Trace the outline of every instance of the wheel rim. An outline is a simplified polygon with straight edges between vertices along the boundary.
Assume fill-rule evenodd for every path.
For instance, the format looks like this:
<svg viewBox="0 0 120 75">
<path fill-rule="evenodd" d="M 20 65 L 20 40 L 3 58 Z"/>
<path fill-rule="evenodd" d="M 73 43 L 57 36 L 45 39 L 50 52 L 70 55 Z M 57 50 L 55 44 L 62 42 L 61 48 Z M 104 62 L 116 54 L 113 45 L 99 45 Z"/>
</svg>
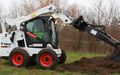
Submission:
<svg viewBox="0 0 120 75">
<path fill-rule="evenodd" d="M 48 67 L 52 64 L 53 60 L 52 56 L 48 53 L 43 53 L 40 57 L 40 62 L 42 66 L 47 67 Z"/>
<path fill-rule="evenodd" d="M 12 61 L 14 65 L 19 66 L 23 64 L 24 60 L 24 58 L 22 54 L 20 53 L 14 53 L 12 56 Z"/>
<path fill-rule="evenodd" d="M 62 56 L 59 57 L 60 63 L 63 59 Z"/>
</svg>

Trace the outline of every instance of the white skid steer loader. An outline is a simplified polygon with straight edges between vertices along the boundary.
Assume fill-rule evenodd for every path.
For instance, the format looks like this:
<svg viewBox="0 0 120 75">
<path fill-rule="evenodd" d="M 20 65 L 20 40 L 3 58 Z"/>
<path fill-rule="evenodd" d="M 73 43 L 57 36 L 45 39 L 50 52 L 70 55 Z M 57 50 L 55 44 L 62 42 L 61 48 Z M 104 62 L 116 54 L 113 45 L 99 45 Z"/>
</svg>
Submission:
<svg viewBox="0 0 120 75">
<path fill-rule="evenodd" d="M 40 9 L 37 11 L 29 15 L 14 19 L 9 19 L 7 18 L 3 19 L 1 23 L 0 24 L 2 31 L 0 34 L 0 57 L 3 58 L 8 58 L 10 65 L 17 67 L 26 66 L 29 64 L 27 63 L 35 62 L 40 68 L 47 69 L 53 69 L 58 64 L 62 64 L 64 63 L 66 59 L 66 55 L 63 49 L 58 48 L 58 38 L 55 25 L 55 20 L 56 18 L 60 18 L 64 23 L 71 23 L 72 21 L 62 12 L 57 9 L 53 4 L 50 5 Z M 45 14 L 47 13 L 51 13 L 53 15 L 49 16 L 42 16 L 40 15 Z M 10 30 L 15 26 L 16 26 L 16 30 Z"/>
<path fill-rule="evenodd" d="M 112 46 L 115 48 L 114 54 L 110 56 L 110 59 L 117 61 L 120 61 L 120 41 L 119 41 L 112 37 L 108 34 L 92 25 L 85 22 L 82 16 L 81 16 L 77 19 L 71 19 L 71 17 L 70 17 L 63 12 L 58 9 L 54 4 L 52 4 L 50 5 L 40 9 L 37 11 L 29 15 L 14 19 L 3 19 L 1 23 L 0 24 L 1 29 L 2 27 L 2 31 L 0 34 L 0 57 L 3 58 L 8 58 L 9 62 L 12 66 L 19 67 L 24 66 L 28 66 L 28 63 L 35 62 L 36 62 L 37 66 L 44 69 L 54 69 L 57 65 L 58 64 L 62 64 L 65 62 L 66 58 L 66 54 L 63 49 L 58 48 L 58 38 L 56 30 L 55 23 L 56 18 L 58 18 L 62 20 L 65 24 L 69 24 L 81 31 L 85 31 L 90 34 Z M 47 13 L 51 13 L 51 16 L 42 16 L 42 14 L 46 14 Z M 16 26 L 16 30 L 12 30 L 11 32 L 11 29 L 14 29 L 13 26 Z"/>
</svg>

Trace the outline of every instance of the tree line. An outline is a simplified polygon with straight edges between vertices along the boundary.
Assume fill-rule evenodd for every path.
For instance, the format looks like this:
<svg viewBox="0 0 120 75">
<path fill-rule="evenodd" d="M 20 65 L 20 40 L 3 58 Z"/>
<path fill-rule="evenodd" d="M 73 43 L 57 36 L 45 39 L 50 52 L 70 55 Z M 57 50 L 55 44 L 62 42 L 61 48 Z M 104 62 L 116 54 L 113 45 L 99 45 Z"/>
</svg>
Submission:
<svg viewBox="0 0 120 75">
<path fill-rule="evenodd" d="M 69 15 L 74 18 L 78 18 L 82 14 L 85 19 L 85 21 L 93 25 L 98 26 L 103 26 L 106 28 L 102 30 L 107 33 L 108 33 L 115 38 L 119 40 L 120 40 L 120 34 L 119 36 L 120 29 L 119 25 L 120 19 L 119 14 L 120 10 L 119 5 L 119 0 L 110 0 L 108 1 L 109 5 L 109 8 L 104 5 L 104 0 L 96 0 L 95 4 L 91 7 L 90 6 L 89 11 L 87 8 L 74 3 L 75 4 L 69 5 L 66 0 L 32 0 L 21 0 L 24 2 L 20 5 L 22 6 L 19 6 L 15 3 L 13 2 L 11 9 L 10 7 L 10 12 L 12 12 L 8 15 L 1 15 L 2 9 L 1 5 L 0 8 L 0 19 L 5 17 L 14 18 L 29 14 L 39 9 L 52 3 L 56 3 L 54 4 L 60 9 L 64 11 Z M 103 52 L 107 52 L 112 50 L 114 49 L 102 41 L 90 35 L 85 32 L 80 32 L 71 26 L 69 25 L 64 25 L 58 18 L 57 30 L 59 34 L 59 40 L 60 46 L 66 50 L 81 51 L 86 51 Z M 65 5 L 68 7 L 64 8 L 64 6 Z"/>
</svg>

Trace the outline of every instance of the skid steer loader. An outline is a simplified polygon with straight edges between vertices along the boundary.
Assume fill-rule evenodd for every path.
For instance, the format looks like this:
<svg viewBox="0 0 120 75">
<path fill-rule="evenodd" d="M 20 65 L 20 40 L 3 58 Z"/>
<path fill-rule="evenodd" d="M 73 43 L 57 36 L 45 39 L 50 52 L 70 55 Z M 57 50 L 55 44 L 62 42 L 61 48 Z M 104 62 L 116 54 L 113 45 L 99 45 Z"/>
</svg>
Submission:
<svg viewBox="0 0 120 75">
<path fill-rule="evenodd" d="M 115 53 L 111 58 L 113 60 L 115 60 L 120 61 L 120 42 L 104 32 L 98 29 L 95 29 L 92 25 L 85 22 L 82 16 L 81 16 L 77 19 L 72 19 L 67 15 L 63 12 L 58 9 L 54 4 L 52 4 L 50 5 L 40 9 L 37 11 L 29 15 L 14 19 L 10 19 L 6 18 L 1 20 L 0 27 L 2 28 L 2 32 L 0 34 L 0 57 L 3 58 L 8 58 L 10 65 L 17 67 L 28 66 L 32 61 L 36 62 L 37 66 L 44 69 L 54 69 L 58 64 L 62 64 L 65 62 L 66 58 L 66 53 L 62 49 L 58 47 L 58 38 L 55 25 L 55 20 L 58 18 L 62 20 L 65 24 L 69 24 L 76 28 L 76 29 L 88 32 L 90 34 L 102 40 L 112 46 L 116 48 Z M 46 14 L 47 13 L 51 13 L 51 16 L 42 16 L 42 14 Z M 10 30 L 13 29 L 13 26 L 17 26 L 14 28 L 17 30 Z"/>
<path fill-rule="evenodd" d="M 60 11 L 52 4 L 53 5 L 50 5 L 40 9 L 37 11 L 29 15 L 14 19 L 10 19 L 8 18 L 2 19 L 2 22 L 0 23 L 1 29 L 2 27 L 2 31 L 0 34 L 0 57 L 3 58 L 8 58 L 10 65 L 17 67 L 28 66 L 28 63 L 35 62 L 38 66 L 39 67 L 45 69 L 53 69 L 58 64 L 62 64 L 64 63 L 66 59 L 66 55 L 63 49 L 60 49 L 58 46 L 58 35 L 56 31 L 55 19 L 58 18 L 59 18 L 65 23 L 70 23 L 71 21 L 64 13 Z M 50 16 L 43 16 L 41 15 L 45 14 L 48 13 L 52 13 L 52 15 Z"/>
</svg>

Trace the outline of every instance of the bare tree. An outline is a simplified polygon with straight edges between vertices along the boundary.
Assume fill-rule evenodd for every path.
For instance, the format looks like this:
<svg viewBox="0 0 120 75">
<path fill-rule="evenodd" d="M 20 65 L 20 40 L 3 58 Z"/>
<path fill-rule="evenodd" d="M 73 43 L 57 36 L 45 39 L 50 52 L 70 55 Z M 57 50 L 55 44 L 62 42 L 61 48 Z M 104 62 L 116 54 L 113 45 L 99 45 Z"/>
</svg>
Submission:
<svg viewBox="0 0 120 75">
<path fill-rule="evenodd" d="M 10 9 L 11 13 L 10 14 L 10 18 L 17 18 L 18 16 L 18 9 L 17 5 L 13 2 L 13 3 Z"/>
<path fill-rule="evenodd" d="M 104 14 L 105 8 L 103 5 L 103 0 L 97 0 L 96 5 L 95 3 L 94 8 L 95 12 L 92 14 L 95 14 L 95 17 L 94 18 L 97 23 L 97 25 L 99 25 L 103 24 L 105 13 Z"/>
<path fill-rule="evenodd" d="M 1 3 L 0 5 L 0 21 L 1 23 L 2 14 L 1 16 L 2 8 Z M 2 32 L 1 25 L 0 26 L 0 34 Z"/>
<path fill-rule="evenodd" d="M 118 3 L 120 3 L 115 0 L 110 0 L 110 7 L 108 11 L 108 23 L 111 24 L 112 20 L 116 17 L 119 12 L 118 13 L 119 9 Z"/>
<path fill-rule="evenodd" d="M 24 1 L 20 4 L 22 5 L 18 5 L 14 2 L 12 2 L 12 7 L 10 9 L 11 13 L 10 16 L 11 18 L 15 18 L 20 16 L 27 15 L 33 12 L 38 9 L 39 5 L 39 0 L 21 0 Z"/>
<path fill-rule="evenodd" d="M 58 0 L 40 0 L 40 6 L 43 7 L 48 5 L 57 1 L 60 1 Z"/>
<path fill-rule="evenodd" d="M 2 11 L 2 4 L 0 4 L 0 21 L 2 17 L 1 13 Z"/>
<path fill-rule="evenodd" d="M 40 6 L 43 7 L 48 5 L 53 4 L 58 8 L 59 8 L 59 10 L 63 11 L 67 10 L 68 2 L 67 0 L 41 0 L 40 2 Z M 66 5 L 66 9 L 65 7 Z"/>
<path fill-rule="evenodd" d="M 95 15 L 93 11 L 89 10 L 90 11 L 84 11 L 84 15 L 83 13 L 85 20 L 89 23 L 93 23 L 93 20 L 96 24 L 95 17 Z"/>
<path fill-rule="evenodd" d="M 23 0 L 24 4 L 25 5 L 23 5 L 26 13 L 29 14 L 33 12 L 37 9 L 38 9 L 40 5 L 39 0 Z"/>
<path fill-rule="evenodd" d="M 68 13 L 71 17 L 76 18 L 78 18 L 80 16 L 81 12 L 81 11 L 78 5 L 76 4 L 72 4 L 74 5 L 70 5 L 68 8 Z"/>
</svg>

